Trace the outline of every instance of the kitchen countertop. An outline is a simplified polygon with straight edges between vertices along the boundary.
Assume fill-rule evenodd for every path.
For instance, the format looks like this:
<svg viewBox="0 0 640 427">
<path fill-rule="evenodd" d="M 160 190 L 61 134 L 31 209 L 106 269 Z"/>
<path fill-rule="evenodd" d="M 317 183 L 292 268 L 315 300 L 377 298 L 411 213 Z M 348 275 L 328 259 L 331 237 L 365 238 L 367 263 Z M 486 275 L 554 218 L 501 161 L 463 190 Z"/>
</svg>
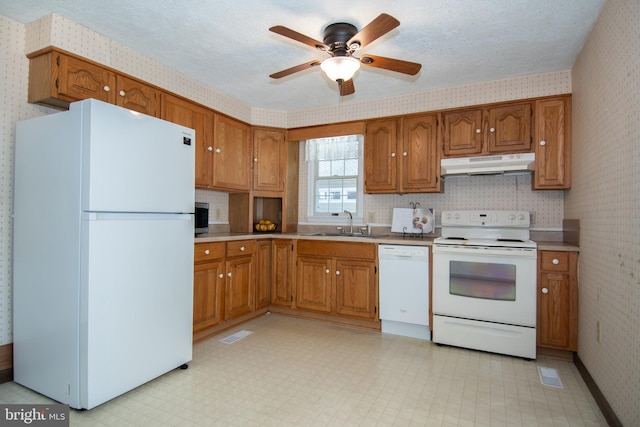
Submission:
<svg viewBox="0 0 640 427">
<path fill-rule="evenodd" d="M 430 235 L 420 238 L 404 237 L 398 234 L 392 233 L 386 236 L 372 237 L 322 236 L 311 236 L 306 233 L 209 233 L 195 236 L 195 243 L 201 243 L 221 241 L 229 241 L 251 239 L 294 239 L 317 240 L 329 240 L 350 241 L 364 243 L 405 245 L 428 246 L 432 246 L 435 236 Z M 559 241 L 536 241 L 538 250 L 563 251 L 579 251 L 579 247 L 575 245 Z"/>
</svg>

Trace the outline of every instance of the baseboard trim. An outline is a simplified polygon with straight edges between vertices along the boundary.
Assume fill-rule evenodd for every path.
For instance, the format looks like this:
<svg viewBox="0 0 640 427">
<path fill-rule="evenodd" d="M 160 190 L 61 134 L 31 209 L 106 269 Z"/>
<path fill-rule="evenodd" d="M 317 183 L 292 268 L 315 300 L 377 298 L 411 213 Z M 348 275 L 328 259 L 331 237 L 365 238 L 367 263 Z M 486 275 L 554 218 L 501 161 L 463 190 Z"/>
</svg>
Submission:
<svg viewBox="0 0 640 427">
<path fill-rule="evenodd" d="M 605 397 L 579 357 L 577 353 L 574 353 L 574 357 L 573 361 L 583 379 L 594 398 L 598 406 L 602 412 L 609 426 L 614 427 L 623 427 L 623 425 L 615 413 Z"/>
</svg>

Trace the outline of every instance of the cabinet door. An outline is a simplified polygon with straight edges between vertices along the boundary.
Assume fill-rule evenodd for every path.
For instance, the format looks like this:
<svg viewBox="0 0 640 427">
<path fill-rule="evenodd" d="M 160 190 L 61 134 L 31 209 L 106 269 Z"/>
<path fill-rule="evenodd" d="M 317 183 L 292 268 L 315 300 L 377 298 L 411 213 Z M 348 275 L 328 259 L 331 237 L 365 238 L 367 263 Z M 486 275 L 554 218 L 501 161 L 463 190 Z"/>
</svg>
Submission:
<svg viewBox="0 0 640 427">
<path fill-rule="evenodd" d="M 538 345 L 546 347 L 559 348 L 568 348 L 570 341 L 570 288 L 569 277 L 567 274 L 555 273 L 541 273 L 538 292 Z"/>
<path fill-rule="evenodd" d="M 372 121 L 366 127 L 364 146 L 364 191 L 368 193 L 384 193 L 395 192 L 397 189 L 397 129 L 398 125 L 396 120 Z"/>
<path fill-rule="evenodd" d="M 296 307 L 300 309 L 310 310 L 327 313 L 331 313 L 332 287 L 334 270 L 329 259 L 318 257 L 297 257 L 296 303 Z"/>
<path fill-rule="evenodd" d="M 61 54 L 57 54 L 56 59 L 58 67 L 58 77 L 56 83 L 58 94 L 61 98 L 71 101 L 81 100 L 85 99 L 92 98 L 111 103 L 115 103 L 115 91 L 116 81 L 115 74 L 99 66 L 71 57 Z"/>
<path fill-rule="evenodd" d="M 285 135 L 284 131 L 265 130 L 261 129 L 255 129 L 253 136 L 253 187 L 254 191 L 284 192 L 284 178 L 286 174 L 286 156 L 287 158 Z"/>
<path fill-rule="evenodd" d="M 161 95 L 161 118 L 174 123 L 194 129 L 196 131 L 195 156 L 195 186 L 202 188 L 211 188 L 213 180 L 213 131 L 214 115 L 213 111 L 207 109 L 174 96 L 163 93 Z"/>
<path fill-rule="evenodd" d="M 452 111 L 443 113 L 443 152 L 444 156 L 467 156 L 482 153 L 483 134 L 482 129 L 483 109 L 470 109 L 472 110 Z"/>
<path fill-rule="evenodd" d="M 559 98 L 536 101 L 535 151 L 536 157 L 536 165 L 533 185 L 533 189 L 568 189 L 571 185 L 570 142 L 570 110 L 568 98 Z"/>
<path fill-rule="evenodd" d="M 157 92 L 155 88 L 133 79 L 123 76 L 118 75 L 116 89 L 116 105 L 135 111 L 152 116 L 156 116 L 157 112 Z"/>
<path fill-rule="evenodd" d="M 240 122 L 215 113 L 214 132 L 213 157 L 213 187 L 217 189 L 237 191 L 249 191 L 250 183 L 250 165 L 251 157 L 250 127 Z"/>
<path fill-rule="evenodd" d="M 292 274 L 293 240 L 283 240 L 275 239 L 272 243 L 272 264 L 271 303 L 288 307 L 291 305 L 292 293 L 291 285 L 293 277 Z"/>
<path fill-rule="evenodd" d="M 226 261 L 226 271 L 227 273 L 225 293 L 225 318 L 226 320 L 248 314 L 254 311 L 255 281 L 254 266 L 254 258 L 252 256 L 231 259 Z"/>
<path fill-rule="evenodd" d="M 369 319 L 374 319 L 377 314 L 376 300 L 375 271 L 375 263 L 367 261 L 345 260 L 337 260 L 335 272 L 336 288 L 336 314 L 352 316 Z"/>
<path fill-rule="evenodd" d="M 526 152 L 531 151 L 531 133 L 532 107 L 531 103 L 522 103 L 524 104 L 507 105 L 502 107 L 492 108 L 488 110 L 488 151 L 491 153 L 503 153 Z"/>
<path fill-rule="evenodd" d="M 431 114 L 422 116 L 414 117 L 403 120 L 402 127 L 403 131 L 401 159 L 401 185 L 400 192 L 427 192 L 440 190 L 439 178 L 440 174 L 440 168 L 437 147 L 438 143 L 437 136 L 437 114 Z"/>
<path fill-rule="evenodd" d="M 193 312 L 193 329 L 194 333 L 200 331 L 217 324 L 223 319 L 223 297 L 225 278 L 223 262 L 214 262 L 212 263 L 196 264 L 194 270 L 194 289 Z"/>
<path fill-rule="evenodd" d="M 270 240 L 262 240 L 257 242 L 256 263 L 256 293 L 255 304 L 257 309 L 270 305 L 271 301 L 271 289 L 272 267 L 272 246 Z"/>
</svg>

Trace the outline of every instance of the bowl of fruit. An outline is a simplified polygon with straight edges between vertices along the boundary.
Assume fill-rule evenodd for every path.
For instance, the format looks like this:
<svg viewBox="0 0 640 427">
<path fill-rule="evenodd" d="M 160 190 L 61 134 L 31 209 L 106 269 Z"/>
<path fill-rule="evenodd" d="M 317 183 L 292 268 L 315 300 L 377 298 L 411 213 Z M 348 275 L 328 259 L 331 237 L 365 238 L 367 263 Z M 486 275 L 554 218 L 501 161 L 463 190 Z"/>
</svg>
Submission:
<svg viewBox="0 0 640 427">
<path fill-rule="evenodd" d="M 271 220 L 265 219 L 260 219 L 254 226 L 255 231 L 260 232 L 272 232 L 276 230 L 277 228 L 277 224 L 270 221 Z"/>
</svg>

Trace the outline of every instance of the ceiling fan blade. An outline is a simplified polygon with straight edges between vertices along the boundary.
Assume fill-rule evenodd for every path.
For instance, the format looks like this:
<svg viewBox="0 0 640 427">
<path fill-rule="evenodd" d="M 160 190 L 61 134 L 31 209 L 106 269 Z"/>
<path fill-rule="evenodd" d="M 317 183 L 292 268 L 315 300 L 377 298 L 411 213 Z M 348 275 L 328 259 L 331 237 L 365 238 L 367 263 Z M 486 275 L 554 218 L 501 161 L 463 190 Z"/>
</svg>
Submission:
<svg viewBox="0 0 640 427">
<path fill-rule="evenodd" d="M 268 29 L 273 32 L 310 46 L 319 50 L 326 51 L 330 50 L 328 46 L 322 42 L 318 41 L 300 33 L 283 26 L 275 26 Z"/>
<path fill-rule="evenodd" d="M 347 46 L 351 46 L 352 43 L 357 42 L 360 44 L 360 48 L 364 47 L 401 24 L 398 20 L 387 14 L 383 13 L 376 18 L 366 26 L 363 28 L 348 41 Z"/>
<path fill-rule="evenodd" d="M 281 71 L 270 75 L 270 77 L 276 79 L 281 78 L 300 71 L 313 67 L 313 66 L 320 65 L 321 61 L 317 60 L 314 60 L 309 62 L 298 65 Z"/>
<path fill-rule="evenodd" d="M 360 57 L 360 62 L 364 65 L 379 68 L 411 75 L 417 74 L 421 68 L 421 64 L 412 62 L 378 56 L 368 55 L 369 54 Z"/>
<path fill-rule="evenodd" d="M 340 96 L 344 96 L 353 94 L 355 91 L 353 80 L 354 79 L 350 79 L 346 81 L 339 81 Z"/>
</svg>

